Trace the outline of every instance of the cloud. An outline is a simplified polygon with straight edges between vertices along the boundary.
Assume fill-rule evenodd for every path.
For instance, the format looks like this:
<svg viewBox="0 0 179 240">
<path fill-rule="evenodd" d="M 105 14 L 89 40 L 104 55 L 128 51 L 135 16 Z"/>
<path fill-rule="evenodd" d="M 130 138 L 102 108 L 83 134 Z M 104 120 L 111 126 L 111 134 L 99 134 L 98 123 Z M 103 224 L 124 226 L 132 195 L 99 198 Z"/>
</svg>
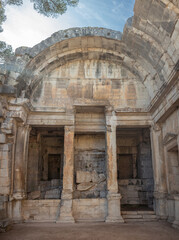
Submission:
<svg viewBox="0 0 179 240">
<path fill-rule="evenodd" d="M 22 7 L 10 6 L 7 7 L 6 10 L 7 19 L 3 26 L 4 30 L 0 35 L 0 40 L 5 41 L 9 44 L 13 45 L 14 48 L 24 45 L 31 47 L 46 38 L 54 32 L 59 30 L 60 28 L 62 29 L 69 28 L 70 26 L 67 21 L 63 21 L 63 23 L 59 24 L 59 19 L 51 19 L 39 14 L 33 9 L 33 5 L 28 1 L 25 1 L 25 3 Z"/>
<path fill-rule="evenodd" d="M 14 49 L 20 46 L 26 46 L 31 47 L 48 37 L 55 32 L 61 30 L 74 27 L 78 27 L 93 26 L 110 28 L 116 30 L 122 30 L 124 25 L 127 18 L 131 16 L 134 0 L 91 0 L 81 0 L 76 8 L 69 7 L 67 12 L 61 16 L 55 19 L 53 18 L 48 18 L 36 12 L 33 8 L 33 6 L 30 0 L 24 0 L 24 4 L 22 7 L 12 6 L 8 6 L 6 9 L 7 21 L 3 24 L 4 32 L 0 33 L 0 39 L 12 45 Z"/>
<path fill-rule="evenodd" d="M 79 7 L 75 9 L 78 14 L 86 21 L 90 24 L 90 20 L 92 22 L 95 20 L 98 25 L 98 26 L 102 25 L 107 27 L 108 25 L 109 24 L 105 21 L 104 17 L 101 17 L 104 15 L 104 11 L 102 7 L 98 12 L 93 9 L 95 7 L 97 9 L 99 9 L 93 1 L 93 6 L 88 5 L 90 4 L 85 4 L 82 2 L 80 2 L 79 5 Z"/>
<path fill-rule="evenodd" d="M 118 2 L 114 1 L 113 2 L 114 7 L 112 8 L 112 12 L 117 13 L 118 12 L 122 9 L 124 9 L 124 5 L 121 1 L 121 3 L 116 3 Z M 125 8 L 125 10 L 126 10 L 126 9 Z"/>
</svg>

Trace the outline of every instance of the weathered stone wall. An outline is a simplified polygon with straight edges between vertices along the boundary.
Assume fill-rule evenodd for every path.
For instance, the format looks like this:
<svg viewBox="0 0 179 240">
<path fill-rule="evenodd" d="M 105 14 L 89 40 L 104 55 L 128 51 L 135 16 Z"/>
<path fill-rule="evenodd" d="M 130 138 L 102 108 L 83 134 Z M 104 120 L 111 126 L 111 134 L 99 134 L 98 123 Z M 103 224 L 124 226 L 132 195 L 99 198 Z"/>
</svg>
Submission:
<svg viewBox="0 0 179 240">
<path fill-rule="evenodd" d="M 152 208 L 153 206 L 153 182 L 149 179 L 142 179 L 139 178 L 135 179 L 130 179 L 118 180 L 119 190 L 122 196 L 121 204 L 126 205 L 124 204 L 135 205 L 144 205 L 148 206 Z"/>
<path fill-rule="evenodd" d="M 104 198 L 106 195 L 106 173 L 105 140 L 105 134 L 86 134 L 84 135 L 75 135 L 75 168 L 76 190 L 73 196 L 76 198 Z"/>
<path fill-rule="evenodd" d="M 178 114 L 178 110 L 176 110 L 169 116 L 168 117 L 163 124 L 162 131 L 163 129 L 163 138 L 165 138 L 165 137 L 168 133 L 177 134 L 179 130 Z"/>
<path fill-rule="evenodd" d="M 165 156 L 166 165 L 167 169 L 168 189 L 169 195 L 171 195 L 170 197 L 174 194 L 179 194 L 179 153 L 178 140 L 179 124 L 179 111 L 177 110 L 176 110 L 167 118 L 163 125 L 163 140 Z"/>
<path fill-rule="evenodd" d="M 74 217 L 77 222 L 80 221 L 82 222 L 87 221 L 105 221 L 106 216 L 107 212 L 107 203 L 106 199 L 102 198 L 100 199 L 74 199 L 73 201 Z"/>
<path fill-rule="evenodd" d="M 55 222 L 57 217 L 58 209 L 60 204 L 60 200 L 24 200 L 22 203 L 22 212 L 23 220 L 26 222 L 34 221 L 41 222 L 51 222 L 49 221 Z"/>
<path fill-rule="evenodd" d="M 91 103 L 99 102 L 109 104 L 117 109 L 121 107 L 140 108 L 146 108 L 149 101 L 149 97 L 145 88 L 141 81 L 135 76 L 119 64 L 110 62 L 107 58 L 102 61 L 97 60 L 75 61 L 71 62 L 61 67 L 58 67 L 46 76 L 43 76 L 43 80 L 34 91 L 32 95 L 32 105 L 36 108 L 46 107 L 47 108 L 60 106 L 61 109 L 72 108 L 73 104 L 78 104 L 82 102 Z M 91 58 L 95 57 L 95 53 L 91 53 Z M 85 38 L 80 40 L 84 42 Z"/>
<path fill-rule="evenodd" d="M 55 222 L 57 218 L 58 212 L 59 212 L 60 200 L 24 200 L 22 206 L 22 212 L 23 220 L 26 222 L 51 222 L 49 221 Z M 106 216 L 107 207 L 107 203 L 106 199 L 74 199 L 73 201 L 74 217 L 76 221 L 104 221 Z"/>
<path fill-rule="evenodd" d="M 119 190 L 122 194 L 122 198 L 121 203 L 124 204 L 140 204 L 147 205 L 152 207 L 153 203 L 153 196 L 154 186 L 153 173 L 152 158 L 151 153 L 150 138 L 150 134 L 148 129 L 139 130 L 130 129 L 132 130 L 121 130 L 117 131 L 117 146 L 118 162 L 119 178 L 118 182 Z M 123 171 L 129 171 L 129 166 L 126 165 L 124 166 L 119 165 L 119 161 L 122 160 L 123 156 L 128 156 L 131 155 L 132 165 L 132 174 L 131 178 L 127 179 L 121 179 L 120 175 L 120 171 L 119 167 L 123 167 Z"/>
<path fill-rule="evenodd" d="M 6 195 L 8 195 L 10 191 L 10 187 L 11 181 L 10 183 L 11 171 L 11 163 L 12 149 L 12 145 L 10 144 L 6 144 L 5 141 L 4 142 L 4 144 L 0 144 L 0 180 L 1 184 L 0 189 L 1 194 Z M 5 139 L 6 137 L 6 135 L 2 134 L 1 135 L 1 140 Z"/>
</svg>

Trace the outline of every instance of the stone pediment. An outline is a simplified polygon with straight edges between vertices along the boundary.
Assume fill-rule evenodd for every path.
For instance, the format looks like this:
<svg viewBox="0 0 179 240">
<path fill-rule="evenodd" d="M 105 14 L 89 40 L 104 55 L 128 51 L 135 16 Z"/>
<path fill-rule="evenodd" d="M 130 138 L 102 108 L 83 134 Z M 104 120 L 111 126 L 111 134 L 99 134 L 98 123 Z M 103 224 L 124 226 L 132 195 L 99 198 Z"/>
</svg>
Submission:
<svg viewBox="0 0 179 240">
<path fill-rule="evenodd" d="M 173 140 L 177 138 L 177 134 L 171 133 L 167 133 L 163 140 L 163 144 L 166 145 Z"/>
</svg>

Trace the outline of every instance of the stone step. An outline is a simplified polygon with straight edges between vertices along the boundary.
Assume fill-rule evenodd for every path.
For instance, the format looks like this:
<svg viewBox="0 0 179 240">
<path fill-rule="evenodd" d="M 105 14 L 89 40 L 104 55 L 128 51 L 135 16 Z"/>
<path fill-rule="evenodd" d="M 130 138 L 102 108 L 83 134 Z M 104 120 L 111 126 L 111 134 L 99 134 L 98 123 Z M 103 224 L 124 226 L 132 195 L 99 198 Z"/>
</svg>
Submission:
<svg viewBox="0 0 179 240">
<path fill-rule="evenodd" d="M 125 219 L 123 220 L 127 223 L 142 222 L 155 222 L 158 220 L 156 219 Z"/>
<path fill-rule="evenodd" d="M 125 222 L 142 222 L 157 221 L 157 218 L 154 211 L 122 211 L 122 216 Z"/>
<path fill-rule="evenodd" d="M 135 214 L 132 215 L 128 214 L 126 215 L 122 215 L 124 219 L 137 219 L 141 218 L 142 219 L 143 218 L 142 215 L 136 215 L 138 214 L 134 215 Z"/>
<path fill-rule="evenodd" d="M 142 215 L 152 215 L 156 213 L 153 211 L 121 211 L 122 215 L 139 215 L 137 214 Z"/>
</svg>

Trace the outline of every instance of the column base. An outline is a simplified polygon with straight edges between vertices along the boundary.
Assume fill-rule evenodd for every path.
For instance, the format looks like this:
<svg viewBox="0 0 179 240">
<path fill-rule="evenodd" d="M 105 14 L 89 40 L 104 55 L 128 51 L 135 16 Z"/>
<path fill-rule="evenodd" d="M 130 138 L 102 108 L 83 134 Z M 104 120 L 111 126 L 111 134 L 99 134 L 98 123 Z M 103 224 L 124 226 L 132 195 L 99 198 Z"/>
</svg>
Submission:
<svg viewBox="0 0 179 240">
<path fill-rule="evenodd" d="M 179 229 L 179 194 L 175 194 L 177 195 L 174 195 L 175 207 L 175 219 L 172 225 L 173 227 Z"/>
<path fill-rule="evenodd" d="M 107 217 L 105 221 L 107 223 L 124 223 L 124 221 L 122 217 L 122 216 L 119 218 L 111 217 Z"/>
<path fill-rule="evenodd" d="M 68 217 L 70 218 L 65 217 L 63 218 L 61 218 L 55 222 L 58 224 L 59 223 L 75 223 L 73 216 L 72 218 Z"/>
<path fill-rule="evenodd" d="M 174 221 L 172 225 L 174 228 L 179 229 L 179 221 Z"/>
<path fill-rule="evenodd" d="M 73 204 L 72 193 L 69 191 L 63 191 L 62 194 L 62 198 L 60 204 L 60 209 L 59 216 L 56 221 L 56 223 L 75 223 L 75 221 L 73 215 Z"/>
<path fill-rule="evenodd" d="M 155 204 L 155 211 L 157 218 L 162 220 L 166 220 L 168 216 L 167 211 L 167 193 L 163 192 L 154 192 Z"/>
<path fill-rule="evenodd" d="M 23 220 L 22 215 L 22 200 L 14 200 L 12 203 L 12 218 L 14 223 L 22 223 Z"/>
<path fill-rule="evenodd" d="M 108 214 L 106 218 L 106 222 L 108 223 L 112 222 L 111 223 L 117 222 L 115 223 L 124 223 L 124 221 L 121 215 L 121 211 L 120 204 L 121 194 L 117 193 L 108 193 L 107 199 L 108 203 Z"/>
</svg>

